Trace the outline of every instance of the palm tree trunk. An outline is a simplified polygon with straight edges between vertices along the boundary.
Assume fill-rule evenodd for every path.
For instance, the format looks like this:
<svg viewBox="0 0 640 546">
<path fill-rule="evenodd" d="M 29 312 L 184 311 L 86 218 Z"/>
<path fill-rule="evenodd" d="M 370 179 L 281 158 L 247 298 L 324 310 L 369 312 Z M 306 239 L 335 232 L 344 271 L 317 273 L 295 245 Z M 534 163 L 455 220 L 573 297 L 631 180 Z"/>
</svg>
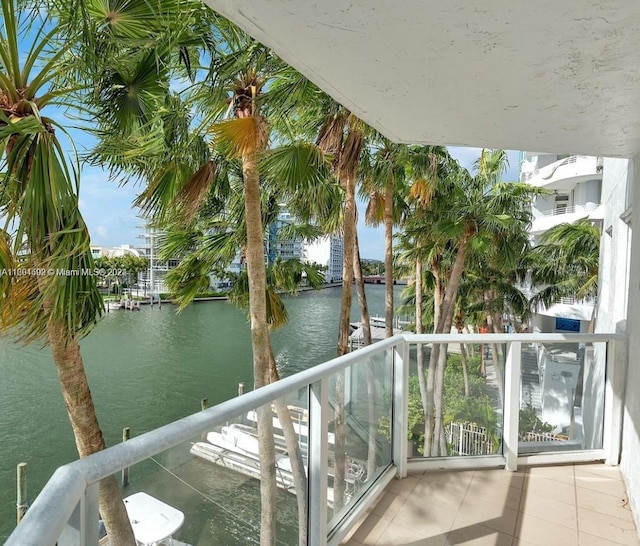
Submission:
<svg viewBox="0 0 640 546">
<path fill-rule="evenodd" d="M 74 435 L 78 453 L 81 458 L 105 449 L 106 445 L 98 423 L 90 390 L 85 372 L 78 342 L 73 336 L 69 336 L 66 323 L 51 319 L 47 326 L 47 332 L 58 374 L 64 400 Z M 115 546 L 135 546 L 135 540 L 128 517 L 115 477 L 111 476 L 100 482 L 99 509 L 109 536 L 110 543 Z"/>
<path fill-rule="evenodd" d="M 501 370 L 499 352 L 497 344 L 491 342 L 490 348 L 498 385 L 499 396 L 501 405 L 504 405 L 504 389 L 502 369 Z M 483 295 L 487 324 L 489 332 L 500 333 L 497 323 L 491 311 L 492 294 L 488 291 L 484 291 Z"/>
<path fill-rule="evenodd" d="M 415 324 L 416 334 L 422 334 L 423 330 L 422 311 L 423 313 L 422 275 L 422 260 L 417 256 L 415 267 Z M 416 356 L 417 364 L 417 369 L 422 405 L 426 418 L 428 400 L 427 389 L 427 380 L 425 376 L 424 363 L 424 347 L 418 343 Z"/>
<path fill-rule="evenodd" d="M 433 344 L 431 348 L 426 384 L 425 426 L 425 438 L 423 450 L 424 456 L 429 456 L 433 442 L 434 398 L 435 378 L 436 372 L 437 358 L 436 351 L 439 345 Z M 434 296 L 434 333 L 436 333 L 442 306 L 442 295 L 440 278 L 436 267 L 432 263 L 432 270 L 435 279 Z"/>
<path fill-rule="evenodd" d="M 466 348 L 465 349 L 466 344 L 460 343 L 461 360 L 463 373 L 464 389 L 465 397 L 469 397 L 470 395 L 469 377 L 468 372 L 468 364 Z M 462 335 L 462 330 L 458 332 Z"/>
<path fill-rule="evenodd" d="M 456 297 L 464 268 L 467 246 L 467 237 L 460 241 L 453 266 L 443 299 L 436 333 L 450 333 L 453 322 Z M 447 344 L 435 344 L 432 350 L 430 364 L 432 360 L 436 362 L 437 366 L 434 390 L 434 408 L 435 412 L 434 427 L 434 436 L 437 441 L 440 435 L 440 442 L 432 442 L 430 454 L 437 455 L 438 449 L 445 455 L 446 447 L 442 450 L 443 409 L 444 380 L 447 356 Z"/>
<path fill-rule="evenodd" d="M 356 231 L 354 239 L 354 274 L 357 291 L 358 302 L 360 308 L 361 320 L 363 331 L 363 341 L 365 347 L 372 343 L 371 335 L 370 318 L 367 301 L 363 276 L 358 237 Z"/>
<path fill-rule="evenodd" d="M 378 428 L 377 424 L 376 405 L 377 393 L 375 373 L 372 368 L 372 364 L 368 364 L 367 371 L 368 421 L 368 444 L 367 467 L 367 480 L 372 479 L 377 468 L 377 462 L 376 458 L 377 448 L 376 441 Z M 372 343 L 371 337 L 370 318 L 368 309 L 359 250 L 359 244 L 357 230 L 355 234 L 354 257 L 354 272 L 361 317 L 361 322 L 363 330 L 363 343 L 365 347 Z"/>
<path fill-rule="evenodd" d="M 387 184 L 385 190 L 385 207 L 384 214 L 385 236 L 385 337 L 391 337 L 393 333 L 394 293 L 393 248 L 393 202 L 394 188 L 393 177 Z"/>
<path fill-rule="evenodd" d="M 352 299 L 352 294 L 354 274 L 354 254 L 356 230 L 356 211 L 355 190 L 356 182 L 355 173 L 341 177 L 345 191 L 344 220 L 343 232 L 344 240 L 343 280 L 339 328 L 338 347 L 338 356 L 348 353 L 349 327 Z M 344 505 L 345 497 L 346 436 L 344 398 L 345 380 L 343 371 L 336 374 L 336 397 L 334 415 L 335 439 L 334 498 L 334 508 L 336 512 Z"/>
<path fill-rule="evenodd" d="M 253 356 L 254 388 L 258 388 L 267 385 L 270 380 L 270 362 L 271 348 L 268 329 L 266 306 L 266 275 L 264 259 L 263 233 L 257 153 L 254 151 L 243 154 L 242 161 L 247 238 L 246 259 L 248 274 L 252 348 Z M 261 527 L 260 542 L 261 546 L 276 546 L 276 493 L 275 450 L 272 421 L 271 408 L 258 408 L 258 434 L 261 476 Z"/>
</svg>

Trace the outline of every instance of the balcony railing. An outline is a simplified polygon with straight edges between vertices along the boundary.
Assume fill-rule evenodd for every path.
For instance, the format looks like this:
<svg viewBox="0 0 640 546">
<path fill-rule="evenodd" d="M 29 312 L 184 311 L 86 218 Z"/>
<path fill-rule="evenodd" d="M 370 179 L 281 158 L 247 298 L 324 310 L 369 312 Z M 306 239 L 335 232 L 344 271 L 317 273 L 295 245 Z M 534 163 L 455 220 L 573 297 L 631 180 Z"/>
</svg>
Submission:
<svg viewBox="0 0 640 546">
<path fill-rule="evenodd" d="M 580 160 L 587 162 L 594 167 L 592 174 L 598 174 L 602 172 L 603 166 L 603 161 L 601 157 L 583 156 L 579 156 L 573 155 L 550 164 L 530 172 L 523 173 L 523 182 L 527 182 L 537 177 L 541 177 L 541 180 L 548 181 L 555 175 L 556 170 L 564 166 L 576 163 Z"/>
<path fill-rule="evenodd" d="M 254 440 L 251 423 L 260 408 L 269 415 L 278 404 L 291 410 L 306 473 L 305 487 L 309 501 L 304 512 L 309 546 L 338 544 L 394 477 L 405 477 L 409 469 L 502 467 L 512 472 L 518 465 L 601 460 L 617 463 L 620 447 L 620 388 L 614 354 L 624 337 L 613 334 L 499 334 L 423 335 L 401 334 L 302 372 L 177 421 L 96 454 L 58 468 L 6 543 L 10 546 L 98 546 L 98 495 L 101 480 L 128 468 L 151 488 L 165 492 L 169 489 L 158 485 L 165 473 L 179 479 L 181 490 L 172 504 L 185 511 L 187 523 L 197 513 L 209 513 L 212 506 L 198 508 L 197 502 L 212 502 L 222 510 L 214 517 L 231 525 L 236 516 L 252 511 L 243 491 L 238 511 L 231 506 L 238 486 L 230 482 L 235 474 L 194 456 L 198 449 L 206 453 L 219 437 L 236 435 L 236 445 L 245 433 Z M 472 360 L 482 356 L 485 376 L 469 371 L 478 385 L 487 387 L 484 402 L 493 417 L 481 424 L 459 413 L 454 422 L 442 423 L 442 444 L 436 432 L 431 450 L 436 456 L 421 456 L 424 446 L 419 425 L 408 431 L 410 415 L 421 398 L 415 389 L 418 357 L 425 369 L 437 343 Z M 278 451 L 276 471 L 281 488 L 294 489 L 289 476 L 289 452 L 277 447 L 283 442 L 274 416 L 274 441 Z M 295 497 L 282 491 L 276 510 L 288 507 L 285 517 L 295 510 Z M 297 545 L 297 518 L 288 537 L 278 542 Z M 540 369 L 539 355 L 543 352 L 554 355 L 553 362 Z M 253 517 L 253 529 L 259 529 L 259 501 Z M 243 472 L 256 474 L 256 468 L 246 459 Z M 182 539 L 189 542 L 188 528 Z M 457 365 L 452 361 L 447 366 L 453 370 Z M 212 443 L 202 442 L 206 434 Z"/>
</svg>

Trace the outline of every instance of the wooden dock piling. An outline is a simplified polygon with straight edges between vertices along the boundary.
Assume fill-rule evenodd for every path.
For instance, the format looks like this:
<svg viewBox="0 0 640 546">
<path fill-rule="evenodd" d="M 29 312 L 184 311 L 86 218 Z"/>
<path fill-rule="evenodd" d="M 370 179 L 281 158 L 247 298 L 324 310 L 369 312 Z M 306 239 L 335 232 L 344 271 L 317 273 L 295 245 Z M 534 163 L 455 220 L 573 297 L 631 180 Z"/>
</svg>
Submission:
<svg viewBox="0 0 640 546">
<path fill-rule="evenodd" d="M 27 502 L 27 463 L 22 462 L 17 465 L 17 486 L 16 509 L 16 521 L 18 525 L 26 513 L 28 505 Z"/>
<path fill-rule="evenodd" d="M 125 487 L 129 485 L 129 467 L 122 468 L 122 486 Z M 122 433 L 122 441 L 124 442 L 130 439 L 130 427 L 124 427 Z"/>
</svg>

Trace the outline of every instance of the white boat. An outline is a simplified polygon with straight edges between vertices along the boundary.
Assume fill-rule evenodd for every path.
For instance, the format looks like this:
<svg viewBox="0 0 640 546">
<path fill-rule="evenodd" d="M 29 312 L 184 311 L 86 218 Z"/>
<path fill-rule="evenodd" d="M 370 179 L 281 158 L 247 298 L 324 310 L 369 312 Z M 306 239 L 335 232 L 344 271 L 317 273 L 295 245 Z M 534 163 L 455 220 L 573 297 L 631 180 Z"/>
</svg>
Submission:
<svg viewBox="0 0 640 546">
<path fill-rule="evenodd" d="M 191 449 L 192 454 L 211 462 L 238 472 L 256 479 L 260 479 L 260 460 L 259 456 L 257 430 L 252 427 L 236 423 L 221 428 L 219 432 L 214 431 L 207 434 L 207 441 L 194 443 Z M 294 492 L 294 483 L 291 462 L 287 454 L 285 444 L 276 437 L 276 482 L 279 487 L 287 491 Z M 365 478 L 366 472 L 364 463 L 349 458 L 347 471 L 345 472 L 346 494 L 348 498 L 356 491 Z M 328 491 L 329 506 L 333 506 L 333 490 L 329 486 Z M 306 446 L 302 446 L 302 454 L 306 472 L 307 466 Z M 329 476 L 333 479 L 332 461 L 329 461 Z"/>
<path fill-rule="evenodd" d="M 122 305 L 122 303 L 118 300 L 109 300 L 105 301 L 105 306 L 108 311 L 121 309 Z"/>
<path fill-rule="evenodd" d="M 175 508 L 144 492 L 138 492 L 124 499 L 124 503 L 130 520 L 135 538 L 138 546 L 191 546 L 173 537 L 180 529 L 184 522 L 184 513 Z M 110 545 L 108 537 L 104 537 L 99 541 L 99 546 L 106 546 Z"/>
</svg>

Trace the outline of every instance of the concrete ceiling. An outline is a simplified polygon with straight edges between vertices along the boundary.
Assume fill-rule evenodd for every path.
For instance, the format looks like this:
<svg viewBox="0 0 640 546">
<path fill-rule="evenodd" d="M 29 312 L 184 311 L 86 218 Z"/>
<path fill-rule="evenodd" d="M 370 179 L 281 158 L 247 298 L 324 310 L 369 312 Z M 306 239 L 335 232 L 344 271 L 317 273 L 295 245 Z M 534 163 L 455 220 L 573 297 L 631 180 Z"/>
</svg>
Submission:
<svg viewBox="0 0 640 546">
<path fill-rule="evenodd" d="M 416 0 L 205 0 L 209 5 L 269 47 L 354 113 L 395 141 L 630 157 L 640 152 L 640 5 L 637 0 L 499 0 L 487 2 Z"/>
</svg>

